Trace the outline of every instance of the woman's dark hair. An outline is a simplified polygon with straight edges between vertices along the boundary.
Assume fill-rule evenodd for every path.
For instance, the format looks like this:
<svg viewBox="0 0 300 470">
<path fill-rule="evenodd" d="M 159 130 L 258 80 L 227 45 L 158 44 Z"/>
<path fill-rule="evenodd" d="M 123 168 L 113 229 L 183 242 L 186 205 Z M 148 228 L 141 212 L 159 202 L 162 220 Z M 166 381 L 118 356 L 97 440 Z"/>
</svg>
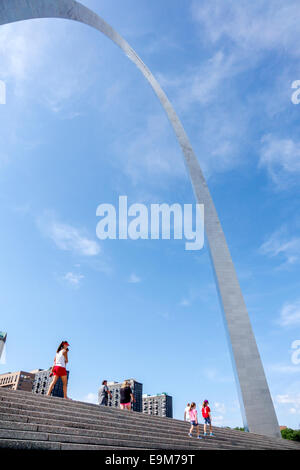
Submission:
<svg viewBox="0 0 300 470">
<path fill-rule="evenodd" d="M 107 381 L 108 380 L 103 380 L 102 385 L 104 385 Z"/>
<path fill-rule="evenodd" d="M 66 342 L 67 341 L 62 341 L 59 346 L 57 350 L 57 354 L 58 353 L 63 349 L 64 345 Z"/>
</svg>

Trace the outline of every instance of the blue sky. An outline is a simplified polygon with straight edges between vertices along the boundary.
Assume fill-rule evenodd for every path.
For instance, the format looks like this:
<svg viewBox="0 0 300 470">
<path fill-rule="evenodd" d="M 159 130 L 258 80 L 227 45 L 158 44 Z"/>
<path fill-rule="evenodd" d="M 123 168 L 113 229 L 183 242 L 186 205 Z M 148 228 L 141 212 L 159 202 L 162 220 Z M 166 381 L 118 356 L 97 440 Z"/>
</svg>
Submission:
<svg viewBox="0 0 300 470">
<path fill-rule="evenodd" d="M 96 207 L 102 203 L 117 204 L 119 195 L 127 195 L 129 203 L 195 203 L 180 149 L 162 108 L 143 76 L 115 45 L 103 36 L 83 25 L 61 20 L 36 20 L 0 27 L 0 79 L 6 82 L 7 104 L 0 106 L 0 206 L 1 212 L 0 329 L 8 332 L 6 364 L 0 365 L 2 372 L 50 367 L 58 342 L 66 338 L 71 343 L 69 394 L 74 399 L 95 401 L 100 381 L 133 377 L 144 383 L 144 393 L 169 392 L 174 398 L 174 416 L 181 419 L 186 402 L 209 399 L 216 425 L 242 425 L 224 327 L 206 245 L 198 252 L 184 251 L 184 240 L 99 240 L 96 236 Z M 292 82 L 300 78 L 298 29 L 300 9 L 297 1 L 202 1 L 84 0 L 84 4 L 93 9 L 118 31 L 137 52 L 159 81 L 182 121 L 208 182 L 228 243 L 246 302 L 280 423 L 296 428 L 300 427 L 300 366 L 292 362 L 292 342 L 300 338 L 299 252 L 300 248 L 299 188 L 300 172 L 299 106 L 292 103 Z"/>
</svg>

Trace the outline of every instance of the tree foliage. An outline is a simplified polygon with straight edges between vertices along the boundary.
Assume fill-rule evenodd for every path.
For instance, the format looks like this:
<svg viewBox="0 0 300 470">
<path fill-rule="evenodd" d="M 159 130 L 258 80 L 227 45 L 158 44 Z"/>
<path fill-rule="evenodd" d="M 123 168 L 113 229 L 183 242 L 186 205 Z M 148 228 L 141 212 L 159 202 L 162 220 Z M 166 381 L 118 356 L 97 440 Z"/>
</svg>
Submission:
<svg viewBox="0 0 300 470">
<path fill-rule="evenodd" d="M 285 428 L 287 429 L 282 429 L 281 432 L 282 438 L 300 442 L 300 430 L 294 430 L 290 428 Z"/>
</svg>

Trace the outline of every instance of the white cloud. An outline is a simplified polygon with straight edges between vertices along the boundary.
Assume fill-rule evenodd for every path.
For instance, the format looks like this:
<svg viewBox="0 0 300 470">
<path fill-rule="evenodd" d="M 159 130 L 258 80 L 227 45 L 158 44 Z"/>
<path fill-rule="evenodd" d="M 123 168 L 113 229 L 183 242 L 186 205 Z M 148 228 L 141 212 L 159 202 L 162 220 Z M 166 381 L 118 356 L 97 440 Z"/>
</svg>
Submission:
<svg viewBox="0 0 300 470">
<path fill-rule="evenodd" d="M 191 120 L 196 127 L 194 141 L 194 149 L 199 158 L 202 169 L 207 179 L 213 173 L 227 171 L 245 162 L 244 152 L 240 151 L 249 133 L 249 121 L 253 113 L 253 108 L 245 105 L 238 95 L 238 85 L 233 88 L 232 78 L 240 73 L 244 67 L 231 54 L 227 56 L 222 50 L 216 50 L 211 57 L 201 59 L 204 63 L 198 67 L 193 66 L 182 76 L 175 79 L 160 75 L 159 80 L 166 88 L 169 93 L 174 95 L 173 101 L 176 110 L 183 114 L 187 122 Z"/>
<path fill-rule="evenodd" d="M 179 303 L 180 306 L 185 307 L 191 306 L 191 305 L 197 301 L 206 302 L 210 303 L 213 296 L 214 299 L 215 293 L 215 285 L 212 283 L 206 283 L 199 287 L 200 286 L 194 287 L 190 287 L 185 295 L 181 300 Z"/>
<path fill-rule="evenodd" d="M 42 103 L 56 113 L 61 111 L 72 102 L 76 102 L 93 82 L 94 78 L 91 67 L 95 61 L 95 50 L 89 46 L 89 52 L 81 53 L 84 48 L 84 35 L 74 33 L 74 28 L 78 29 L 81 25 L 76 25 L 71 22 L 56 21 L 45 19 L 27 21 L 1 26 L 0 31 L 0 77 L 8 82 L 9 88 L 18 97 L 18 102 L 32 100 Z M 78 116 L 78 111 L 66 112 L 65 117 L 72 118 Z M 73 53 L 75 48 L 78 53 L 75 61 Z M 97 51 L 97 56 L 101 55 L 101 51 Z"/>
<path fill-rule="evenodd" d="M 82 255 L 87 256 L 94 256 L 99 254 L 100 250 L 99 245 L 94 241 L 82 235 L 79 230 L 69 225 L 56 222 L 49 227 L 50 231 L 49 234 L 52 239 L 55 243 L 60 249 L 70 251 L 74 251 Z"/>
<path fill-rule="evenodd" d="M 277 395 L 275 399 L 278 404 L 283 405 L 289 405 L 293 406 L 287 410 L 292 414 L 300 414 L 300 394 L 296 394 L 292 395 L 288 394 L 283 394 L 285 395 Z"/>
<path fill-rule="evenodd" d="M 152 115 L 147 117 L 145 126 L 136 129 L 127 146 L 120 148 L 118 144 L 114 144 L 114 153 L 118 156 L 118 171 L 121 164 L 124 173 L 131 179 L 134 184 L 144 183 L 146 178 L 148 182 L 156 182 L 167 177 L 186 177 L 186 172 L 182 156 L 179 148 L 174 139 L 172 140 L 171 130 L 166 117 L 163 115 Z"/>
<path fill-rule="evenodd" d="M 239 72 L 239 66 L 235 64 L 233 56 L 228 56 L 221 50 L 217 50 L 199 66 L 191 68 L 188 73 L 181 77 L 173 78 L 169 78 L 162 74 L 158 74 L 158 80 L 163 87 L 176 88 L 178 92 L 177 99 L 177 106 L 181 109 L 185 110 L 194 103 L 206 104 L 212 101 L 218 101 L 223 81 L 227 78 L 231 77 Z"/>
<path fill-rule="evenodd" d="M 300 300 L 298 300 L 293 303 L 287 303 L 283 305 L 282 309 L 281 309 L 279 322 L 281 326 L 299 326 L 300 324 Z"/>
<path fill-rule="evenodd" d="M 274 183 L 280 188 L 284 188 L 289 187 L 299 181 L 300 171 L 300 141 L 295 141 L 290 138 L 285 139 L 281 139 L 269 134 L 263 137 L 262 142 L 262 146 L 260 156 L 259 166 L 267 169 L 269 175 Z"/>
<path fill-rule="evenodd" d="M 285 262 L 283 266 L 292 265 L 300 261 L 300 238 L 296 237 L 290 238 L 288 235 L 287 228 L 283 226 L 274 232 L 261 246 L 259 250 L 261 254 L 267 255 L 271 257 L 279 256 L 284 259 Z"/>
<path fill-rule="evenodd" d="M 80 255 L 90 257 L 98 255 L 101 252 L 100 247 L 97 242 L 91 239 L 86 235 L 84 230 L 80 230 L 68 224 L 62 223 L 56 220 L 51 212 L 45 212 L 44 217 L 39 218 L 37 222 L 38 226 L 42 232 L 54 242 L 59 249 L 76 253 Z"/>
<path fill-rule="evenodd" d="M 98 404 L 98 395 L 94 393 L 87 393 L 89 394 L 85 395 L 82 401 L 89 403 Z"/>
<path fill-rule="evenodd" d="M 215 43 L 220 40 L 224 41 L 226 39 L 240 48 L 255 53 L 264 50 L 282 49 L 291 54 L 298 55 L 300 51 L 298 44 L 299 36 L 298 26 L 300 19 L 299 5 L 297 0 L 290 0 L 289 2 L 261 0 L 257 2 L 250 2 L 246 0 L 241 0 L 237 2 L 233 0 L 216 0 L 212 2 L 209 0 L 205 0 L 200 3 L 194 0 L 192 4 L 192 13 L 194 20 L 200 23 L 202 28 L 202 37 L 206 37 L 211 43 Z M 203 27 L 205 31 L 203 35 Z"/>
<path fill-rule="evenodd" d="M 220 415 L 215 415 L 217 416 L 212 416 L 212 424 L 219 427 L 220 426 L 224 426 L 224 416 Z"/>
<path fill-rule="evenodd" d="M 141 278 L 136 275 L 137 274 L 132 273 L 130 276 L 129 280 L 127 281 L 130 283 L 139 283 L 141 282 Z"/>
<path fill-rule="evenodd" d="M 199 49 L 200 66 L 187 65 L 187 69 L 181 77 L 173 78 L 158 73 L 158 80 L 170 93 L 176 109 L 186 115 L 186 120 L 193 120 L 193 127 L 199 120 L 199 129 L 195 131 L 194 146 L 206 178 L 213 174 L 228 171 L 246 162 L 249 154 L 249 142 L 256 143 L 253 134 L 253 123 L 264 116 L 265 120 L 283 111 L 290 102 L 290 73 L 288 60 L 278 71 L 272 82 L 258 91 L 250 87 L 245 96 L 240 96 L 241 87 L 238 80 L 245 81 L 244 71 L 254 71 L 273 50 L 292 56 L 300 54 L 298 43 L 298 23 L 300 19 L 300 13 L 297 1 L 291 1 L 287 5 L 278 0 L 271 3 L 264 0 L 257 3 L 244 1 L 239 2 L 218 0 L 214 1 L 204 0 L 200 3 L 193 1 L 191 10 L 193 19 L 199 26 L 201 45 Z M 298 158 L 299 146 L 296 141 L 292 145 L 283 139 L 270 148 L 265 140 L 259 164 L 268 171 L 278 187 L 285 187 L 294 182 L 299 174 Z M 203 46 L 206 42 L 209 46 L 204 54 Z M 288 148 L 288 154 L 284 154 L 284 148 Z"/>
<path fill-rule="evenodd" d="M 300 367 L 298 367 L 294 365 L 289 365 L 282 363 L 277 363 L 279 364 L 275 364 L 268 366 L 268 370 L 271 372 L 274 372 L 282 375 L 283 374 L 299 374 L 300 370 Z"/>
<path fill-rule="evenodd" d="M 62 279 L 66 281 L 70 284 L 75 287 L 78 287 L 81 281 L 84 277 L 82 274 L 78 274 L 70 272 L 69 272 L 65 274 Z"/>
<path fill-rule="evenodd" d="M 214 409 L 219 413 L 225 414 L 226 412 L 226 408 L 224 403 L 221 403 L 217 402 L 215 403 L 214 404 Z"/>
<path fill-rule="evenodd" d="M 54 241 L 58 248 L 64 250 L 77 252 L 78 254 L 86 256 L 94 256 L 100 253 L 100 248 L 97 242 L 86 237 L 79 232 L 79 230 L 69 225 L 60 223 L 55 221 L 53 224 L 49 226 L 49 234 L 50 238 Z"/>
<path fill-rule="evenodd" d="M 0 29 L 0 53 L 1 61 L 0 72 L 2 77 L 6 79 L 10 78 L 21 85 L 23 81 L 33 74 L 36 66 L 41 63 L 47 46 L 51 40 L 47 34 L 42 34 L 42 28 L 41 21 L 38 21 L 33 27 L 32 23 L 24 22 L 17 24 L 2 25 Z"/>
</svg>

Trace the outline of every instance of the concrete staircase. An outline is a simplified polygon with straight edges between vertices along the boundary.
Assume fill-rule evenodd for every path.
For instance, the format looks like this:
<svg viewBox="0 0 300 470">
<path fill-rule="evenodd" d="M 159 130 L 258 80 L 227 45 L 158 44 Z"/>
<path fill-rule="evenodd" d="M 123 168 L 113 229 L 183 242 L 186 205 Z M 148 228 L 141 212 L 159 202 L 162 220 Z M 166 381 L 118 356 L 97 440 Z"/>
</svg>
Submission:
<svg viewBox="0 0 300 470">
<path fill-rule="evenodd" d="M 187 450 L 191 451 L 213 449 L 273 449 L 300 450 L 300 443 L 279 439 L 275 439 L 264 436 L 221 428 L 214 428 L 215 437 L 206 437 L 201 440 L 188 437 L 189 424 L 179 420 L 145 415 L 141 413 L 127 411 L 53 397 L 48 397 L 27 392 L 7 390 L 0 388 L 0 448 L 23 449 L 79 450 L 107 450 L 146 449 Z M 203 434 L 203 425 L 200 430 Z"/>
</svg>

